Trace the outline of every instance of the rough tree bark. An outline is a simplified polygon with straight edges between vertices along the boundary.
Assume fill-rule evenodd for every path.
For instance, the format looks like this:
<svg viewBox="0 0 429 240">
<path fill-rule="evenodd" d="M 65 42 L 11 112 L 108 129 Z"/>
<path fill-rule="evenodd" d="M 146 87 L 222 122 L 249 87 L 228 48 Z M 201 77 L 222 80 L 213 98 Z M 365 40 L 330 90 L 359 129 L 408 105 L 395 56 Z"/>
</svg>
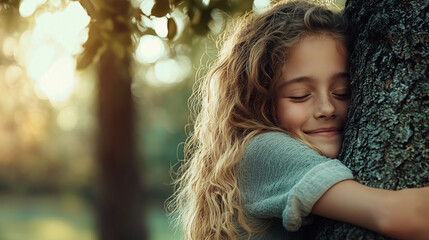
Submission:
<svg viewBox="0 0 429 240">
<path fill-rule="evenodd" d="M 348 0 L 346 4 L 345 15 L 355 27 L 356 33 L 353 50 L 351 54 L 351 82 L 353 95 L 349 112 L 349 123 L 347 127 L 340 159 L 353 171 L 356 180 L 368 186 L 395 190 L 403 188 L 429 186 L 429 32 L 429 0 L 408 1 L 400 0 Z M 346 224 L 323 219 L 317 239 L 384 239 L 388 238 L 367 230 Z"/>
</svg>

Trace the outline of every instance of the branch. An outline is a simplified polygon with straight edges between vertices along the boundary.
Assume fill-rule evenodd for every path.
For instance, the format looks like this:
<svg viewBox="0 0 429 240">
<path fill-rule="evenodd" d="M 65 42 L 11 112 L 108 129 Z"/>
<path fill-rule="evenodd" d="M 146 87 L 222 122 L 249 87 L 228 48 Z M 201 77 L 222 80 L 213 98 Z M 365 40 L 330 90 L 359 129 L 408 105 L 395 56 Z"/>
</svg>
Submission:
<svg viewBox="0 0 429 240">
<path fill-rule="evenodd" d="M 98 15 L 92 2 L 90 1 L 92 0 L 75 0 L 73 1 L 78 1 L 86 11 L 89 16 L 93 19 L 98 19 Z"/>
</svg>

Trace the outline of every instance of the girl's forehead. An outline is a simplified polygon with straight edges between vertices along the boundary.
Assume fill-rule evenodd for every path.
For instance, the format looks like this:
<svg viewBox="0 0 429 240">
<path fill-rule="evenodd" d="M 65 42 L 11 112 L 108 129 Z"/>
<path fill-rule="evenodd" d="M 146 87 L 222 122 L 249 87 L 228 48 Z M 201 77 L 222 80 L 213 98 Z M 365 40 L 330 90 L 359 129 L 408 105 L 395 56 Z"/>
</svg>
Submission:
<svg viewBox="0 0 429 240">
<path fill-rule="evenodd" d="M 276 72 L 277 78 L 276 80 L 284 80 L 310 76 L 317 77 L 329 76 L 336 73 L 343 72 L 348 72 L 348 56 L 345 45 L 344 43 L 328 35 L 317 35 L 315 36 L 309 36 L 302 39 L 290 49 L 285 61 Z"/>
<path fill-rule="evenodd" d="M 290 47 L 289 52 L 292 52 L 297 48 L 304 43 L 306 43 L 310 42 L 314 44 L 322 44 L 326 43 L 327 40 L 331 40 L 335 42 L 336 42 L 339 51 L 345 53 L 347 53 L 347 49 L 346 47 L 345 40 L 338 36 L 333 35 L 332 33 L 326 32 L 320 32 L 322 33 L 317 33 L 307 34 L 301 37 L 295 44 Z"/>
<path fill-rule="evenodd" d="M 334 54 L 343 60 L 344 58 L 348 63 L 348 53 L 347 48 L 343 40 L 328 33 L 321 33 L 319 34 L 315 34 L 303 36 L 303 37 L 288 49 L 286 50 L 285 55 L 284 62 L 283 66 L 289 64 L 292 60 L 296 61 L 300 59 L 305 58 L 306 59 L 301 61 L 301 64 L 305 64 L 305 61 L 309 61 L 313 60 L 313 56 L 321 55 L 319 54 L 324 53 L 329 57 L 330 53 Z"/>
</svg>

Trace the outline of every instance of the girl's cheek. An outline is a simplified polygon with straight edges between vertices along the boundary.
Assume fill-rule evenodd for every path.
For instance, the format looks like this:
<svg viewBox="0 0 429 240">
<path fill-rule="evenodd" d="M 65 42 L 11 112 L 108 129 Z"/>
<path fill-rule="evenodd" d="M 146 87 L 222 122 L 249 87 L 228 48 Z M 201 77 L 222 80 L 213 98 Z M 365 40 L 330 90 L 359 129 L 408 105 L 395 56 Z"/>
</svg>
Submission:
<svg viewBox="0 0 429 240">
<path fill-rule="evenodd" d="M 347 118 L 347 114 L 349 106 L 349 101 L 344 101 L 346 102 L 343 102 L 340 104 L 341 112 L 342 117 L 346 119 Z"/>
<path fill-rule="evenodd" d="M 283 101 L 279 101 L 278 104 L 278 110 L 277 114 L 279 122 L 282 128 L 287 128 L 289 131 L 293 131 L 300 127 L 308 118 L 309 114 L 308 109 L 308 105 L 306 108 L 306 104 L 300 103 L 298 104 L 289 102 L 289 100 L 285 100 Z"/>
</svg>

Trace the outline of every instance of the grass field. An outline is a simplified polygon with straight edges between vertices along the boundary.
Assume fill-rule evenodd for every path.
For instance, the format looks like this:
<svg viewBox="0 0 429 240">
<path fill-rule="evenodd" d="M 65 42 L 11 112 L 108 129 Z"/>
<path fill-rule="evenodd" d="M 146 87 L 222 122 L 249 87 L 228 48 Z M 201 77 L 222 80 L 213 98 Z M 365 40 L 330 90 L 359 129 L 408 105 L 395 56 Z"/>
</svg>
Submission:
<svg viewBox="0 0 429 240">
<path fill-rule="evenodd" d="M 58 197 L 34 197 L 28 198 L 13 196 L 0 196 L 0 240 L 97 240 L 93 211 L 83 200 L 73 195 L 63 195 Z M 175 235 L 169 227 L 167 219 L 161 207 L 153 207 L 148 212 L 146 216 L 146 221 L 149 232 L 149 240 L 180 240 L 180 236 Z"/>
</svg>

